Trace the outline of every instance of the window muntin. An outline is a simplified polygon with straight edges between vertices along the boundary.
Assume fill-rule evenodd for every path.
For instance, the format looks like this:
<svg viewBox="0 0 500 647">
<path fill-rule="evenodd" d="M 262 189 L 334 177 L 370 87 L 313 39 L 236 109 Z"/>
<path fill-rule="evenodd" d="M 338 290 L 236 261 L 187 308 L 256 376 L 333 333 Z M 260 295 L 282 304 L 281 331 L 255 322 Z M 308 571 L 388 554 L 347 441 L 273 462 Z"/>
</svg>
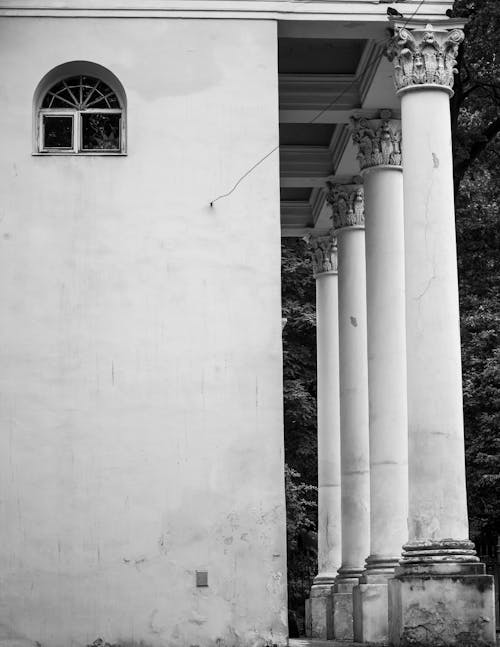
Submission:
<svg viewBox="0 0 500 647">
<path fill-rule="evenodd" d="M 92 76 L 80 75 L 64 79 L 53 85 L 45 94 L 39 112 L 39 152 L 56 153 L 102 153 L 122 153 L 123 131 L 122 107 L 115 92 L 106 83 Z"/>
</svg>

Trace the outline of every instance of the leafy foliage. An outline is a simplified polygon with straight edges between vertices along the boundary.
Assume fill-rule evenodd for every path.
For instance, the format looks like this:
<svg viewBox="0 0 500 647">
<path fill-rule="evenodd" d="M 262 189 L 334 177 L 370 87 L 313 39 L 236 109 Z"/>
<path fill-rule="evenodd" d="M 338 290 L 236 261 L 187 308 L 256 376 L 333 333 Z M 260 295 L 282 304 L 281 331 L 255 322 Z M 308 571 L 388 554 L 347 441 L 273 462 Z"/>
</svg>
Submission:
<svg viewBox="0 0 500 647">
<path fill-rule="evenodd" d="M 316 331 L 315 308 L 315 282 L 313 277 L 312 266 L 303 241 L 294 239 L 285 239 L 282 245 L 282 312 L 287 321 L 283 334 L 284 374 L 284 396 L 286 479 L 288 562 L 288 586 L 289 606 L 300 618 L 303 614 L 304 600 L 308 595 L 316 569 L 315 531 L 317 523 L 317 448 L 316 425 Z"/>
<path fill-rule="evenodd" d="M 302 475 L 305 483 L 312 485 L 317 482 L 316 398 L 316 352 L 315 285 L 311 264 L 303 241 L 294 239 L 283 242 L 282 247 L 282 312 L 287 321 L 283 334 L 285 426 L 285 455 L 287 464 Z"/>
<path fill-rule="evenodd" d="M 451 112 L 454 152 L 454 165 L 455 189 L 457 194 L 461 182 L 470 166 L 477 161 L 481 162 L 486 154 L 494 152 L 498 161 L 499 147 L 500 113 L 500 4 L 497 0 L 455 0 L 452 16 L 466 18 L 465 32 L 466 38 L 460 49 L 457 62 L 458 72 L 455 78 L 454 93 L 451 102 Z"/>
<path fill-rule="evenodd" d="M 303 482 L 299 473 L 286 465 L 285 470 L 285 487 L 287 506 L 287 536 L 288 548 L 287 552 L 289 576 L 288 592 L 289 608 L 295 611 L 300 617 L 303 613 L 304 598 L 308 597 L 312 580 L 316 574 L 317 548 L 316 550 L 317 537 L 314 531 L 316 524 L 315 514 L 317 505 L 316 498 L 316 488 Z"/>
<path fill-rule="evenodd" d="M 452 16 L 466 18 L 465 40 L 459 51 L 458 67 L 451 107 L 454 154 L 454 168 L 462 346 L 464 415 L 469 514 L 472 537 L 479 539 L 500 533 L 500 437 L 500 229 L 499 224 L 500 180 L 498 167 L 500 148 L 500 3 L 496 0 L 455 0 Z"/>
<path fill-rule="evenodd" d="M 498 514 L 500 507 L 500 364 L 500 274 L 499 178 L 490 172 L 488 163 L 481 164 L 477 162 L 462 180 L 457 202 L 457 234 L 461 315 L 464 413 L 469 509 L 472 536 L 477 538 L 500 533 L 500 520 Z"/>
</svg>

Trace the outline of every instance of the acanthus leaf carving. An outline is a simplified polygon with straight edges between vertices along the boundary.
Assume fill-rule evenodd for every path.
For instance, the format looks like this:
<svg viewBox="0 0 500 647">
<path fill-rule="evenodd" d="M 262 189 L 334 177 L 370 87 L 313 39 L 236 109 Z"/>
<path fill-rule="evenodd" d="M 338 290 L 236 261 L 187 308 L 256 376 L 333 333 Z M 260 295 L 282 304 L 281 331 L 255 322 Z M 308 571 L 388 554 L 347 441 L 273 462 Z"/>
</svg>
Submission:
<svg viewBox="0 0 500 647">
<path fill-rule="evenodd" d="M 364 205 L 364 191 L 363 186 L 358 184 L 344 185 L 335 184 L 327 182 L 328 192 L 326 198 L 327 202 L 331 205 L 332 211 L 333 228 L 336 230 L 348 227 L 364 227 L 365 222 Z"/>
<path fill-rule="evenodd" d="M 313 265 L 313 271 L 315 277 L 320 274 L 328 272 L 338 272 L 337 245 L 337 241 L 332 230 L 324 236 L 308 236 L 307 241 Z"/>
<path fill-rule="evenodd" d="M 454 75 L 458 72 L 455 67 L 458 48 L 464 37 L 462 28 L 441 26 L 435 28 L 432 24 L 412 26 L 394 24 L 395 33 L 387 45 L 386 54 L 388 58 L 394 65 L 394 78 L 396 90 L 426 84 L 433 84 L 453 88 Z"/>
<path fill-rule="evenodd" d="M 368 119 L 364 118 L 358 119 L 354 118 L 351 120 L 353 127 L 353 142 L 357 145 L 358 151 L 357 157 L 360 164 L 361 170 L 371 167 L 383 165 L 400 166 L 402 162 L 401 145 L 401 125 L 399 120 L 387 118 L 377 119 Z"/>
</svg>

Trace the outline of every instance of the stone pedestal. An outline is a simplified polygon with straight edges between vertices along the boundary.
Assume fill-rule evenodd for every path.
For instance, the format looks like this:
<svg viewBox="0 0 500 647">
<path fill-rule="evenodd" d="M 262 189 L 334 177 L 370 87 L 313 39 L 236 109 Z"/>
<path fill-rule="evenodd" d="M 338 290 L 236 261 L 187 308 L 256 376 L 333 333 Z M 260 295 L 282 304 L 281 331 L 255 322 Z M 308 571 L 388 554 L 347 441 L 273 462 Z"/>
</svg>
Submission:
<svg viewBox="0 0 500 647">
<path fill-rule="evenodd" d="M 311 598 L 305 600 L 305 611 L 304 628 L 304 632 L 306 637 L 310 638 L 312 634 L 312 629 L 311 606 Z"/>
<path fill-rule="evenodd" d="M 387 582 L 378 584 L 360 584 L 354 588 L 353 593 L 354 642 L 366 642 L 372 644 L 386 644 L 389 638 L 388 621 L 388 589 Z"/>
<path fill-rule="evenodd" d="M 332 586 L 313 586 L 311 590 L 310 604 L 311 614 L 311 637 L 315 639 L 328 640 L 333 638 L 333 618 L 332 595 Z"/>
<path fill-rule="evenodd" d="M 447 646 L 460 647 L 493 647 L 496 643 L 495 620 L 493 604 L 493 582 L 491 577 L 484 574 L 484 564 L 465 564 L 446 573 L 447 568 L 429 575 L 428 569 L 419 567 L 412 572 L 405 569 L 398 570 L 396 578 L 390 581 L 389 588 L 390 610 L 389 622 L 390 644 L 396 647 Z"/>
<path fill-rule="evenodd" d="M 353 588 L 357 585 L 359 581 L 357 577 L 349 578 L 347 573 L 343 573 L 343 579 L 339 579 L 334 586 L 333 597 L 333 616 L 334 636 L 335 640 L 346 641 L 353 641 Z"/>
<path fill-rule="evenodd" d="M 393 23 L 395 35 L 388 48 L 388 56 L 394 63 L 396 85 L 402 101 L 406 292 L 409 463 L 409 541 L 404 547 L 402 559 L 390 586 L 391 643 L 403 647 L 491 647 L 495 646 L 492 578 L 486 575 L 469 540 L 465 477 L 457 268 L 454 221 L 451 132 L 449 104 L 456 55 L 464 34 L 455 21 L 446 21 L 433 26 L 411 21 Z"/>
</svg>

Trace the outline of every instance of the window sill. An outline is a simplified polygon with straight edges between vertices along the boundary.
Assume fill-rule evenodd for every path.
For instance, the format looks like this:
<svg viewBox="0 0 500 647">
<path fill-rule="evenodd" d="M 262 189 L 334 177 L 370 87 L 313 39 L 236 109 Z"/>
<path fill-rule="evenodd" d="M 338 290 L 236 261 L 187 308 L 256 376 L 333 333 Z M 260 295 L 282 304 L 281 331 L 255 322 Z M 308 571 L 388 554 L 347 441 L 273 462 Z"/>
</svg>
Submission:
<svg viewBox="0 0 500 647">
<path fill-rule="evenodd" d="M 73 157 L 90 157 L 94 156 L 101 157 L 124 157 L 128 156 L 126 152 L 95 152 L 97 151 L 89 152 L 77 152 L 79 153 L 71 152 L 54 152 L 35 152 L 31 153 L 31 156 L 44 157 L 70 156 Z"/>
</svg>

